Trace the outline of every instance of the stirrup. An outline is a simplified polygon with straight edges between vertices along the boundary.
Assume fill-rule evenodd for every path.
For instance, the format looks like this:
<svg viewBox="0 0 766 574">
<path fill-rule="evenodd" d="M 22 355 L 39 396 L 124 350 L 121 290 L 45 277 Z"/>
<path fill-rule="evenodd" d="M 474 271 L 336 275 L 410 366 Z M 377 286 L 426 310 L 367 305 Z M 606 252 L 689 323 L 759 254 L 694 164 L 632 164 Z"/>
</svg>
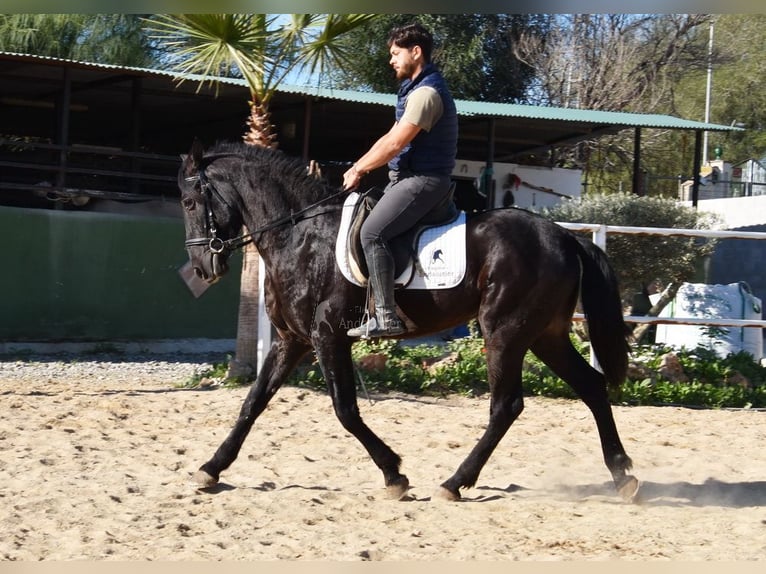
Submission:
<svg viewBox="0 0 766 574">
<path fill-rule="evenodd" d="M 407 332 L 407 329 L 403 322 L 395 315 L 387 321 L 384 327 L 378 321 L 377 317 L 372 317 L 365 323 L 357 327 L 354 327 L 346 332 L 349 337 L 368 339 L 383 337 L 396 336 Z"/>
</svg>

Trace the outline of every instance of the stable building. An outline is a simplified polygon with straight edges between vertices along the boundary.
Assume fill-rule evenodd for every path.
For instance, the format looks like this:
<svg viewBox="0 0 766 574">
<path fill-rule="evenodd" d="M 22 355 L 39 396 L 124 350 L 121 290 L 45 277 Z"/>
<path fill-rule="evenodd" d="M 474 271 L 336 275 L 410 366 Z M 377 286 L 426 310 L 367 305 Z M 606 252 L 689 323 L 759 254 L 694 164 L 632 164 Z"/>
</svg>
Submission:
<svg viewBox="0 0 766 574">
<path fill-rule="evenodd" d="M 177 273 L 186 260 L 176 178 L 181 157 L 196 136 L 206 143 L 240 139 L 246 128 L 249 92 L 243 80 L 222 77 L 216 85 L 201 84 L 196 76 L 180 82 L 168 72 L 0 52 L 0 226 L 5 244 L 20 247 L 6 250 L 6 269 L 14 270 L 0 286 L 0 296 L 8 303 L 0 328 L 0 351 L 42 341 L 144 341 L 200 339 L 225 340 L 235 338 L 239 280 L 236 272 L 195 300 Z M 695 166 L 699 166 L 701 138 L 704 131 L 727 131 L 735 128 L 659 115 L 605 112 L 457 100 L 460 130 L 456 174 L 458 204 L 469 211 L 510 204 L 532 208 L 580 195 L 579 173 L 544 165 L 548 150 L 628 129 L 634 133 L 634 189 L 638 188 L 641 136 L 644 129 L 678 129 L 694 131 L 697 144 Z M 395 95 L 304 86 L 282 86 L 269 106 L 282 151 L 319 163 L 331 180 L 392 124 Z"/>
</svg>

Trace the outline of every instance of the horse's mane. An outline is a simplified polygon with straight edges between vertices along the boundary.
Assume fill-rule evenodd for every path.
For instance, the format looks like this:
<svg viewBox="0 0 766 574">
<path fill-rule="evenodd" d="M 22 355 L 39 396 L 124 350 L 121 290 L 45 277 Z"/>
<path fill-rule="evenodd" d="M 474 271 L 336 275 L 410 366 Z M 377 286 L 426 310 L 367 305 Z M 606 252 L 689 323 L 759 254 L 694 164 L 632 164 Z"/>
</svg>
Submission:
<svg viewBox="0 0 766 574">
<path fill-rule="evenodd" d="M 328 195 L 330 190 L 326 181 L 308 173 L 307 164 L 299 158 L 287 154 L 277 149 L 245 144 L 241 142 L 222 141 L 217 143 L 205 152 L 205 157 L 221 155 L 233 155 L 241 158 L 246 162 L 258 165 L 264 176 L 278 181 L 282 183 L 283 192 L 290 196 L 294 196 L 299 203 L 318 200 Z"/>
</svg>

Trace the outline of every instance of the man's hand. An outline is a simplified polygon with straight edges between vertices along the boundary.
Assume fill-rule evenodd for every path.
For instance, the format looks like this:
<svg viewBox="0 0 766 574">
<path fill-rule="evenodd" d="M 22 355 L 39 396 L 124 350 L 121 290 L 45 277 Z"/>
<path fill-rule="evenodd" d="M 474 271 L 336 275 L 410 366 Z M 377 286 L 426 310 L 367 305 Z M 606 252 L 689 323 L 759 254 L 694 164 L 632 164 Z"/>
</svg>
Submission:
<svg viewBox="0 0 766 574">
<path fill-rule="evenodd" d="M 357 188 L 361 180 L 363 174 L 357 170 L 355 163 L 351 168 L 346 171 L 343 176 L 343 189 L 349 191 Z"/>
</svg>

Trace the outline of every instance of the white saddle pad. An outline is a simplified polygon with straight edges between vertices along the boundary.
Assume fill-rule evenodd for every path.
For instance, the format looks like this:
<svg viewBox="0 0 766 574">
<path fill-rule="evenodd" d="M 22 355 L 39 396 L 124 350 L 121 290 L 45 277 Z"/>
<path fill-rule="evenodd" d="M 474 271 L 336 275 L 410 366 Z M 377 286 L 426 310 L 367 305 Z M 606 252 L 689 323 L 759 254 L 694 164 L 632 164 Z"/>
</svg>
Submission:
<svg viewBox="0 0 766 574">
<path fill-rule="evenodd" d="M 466 267 L 465 213 L 461 211 L 457 219 L 449 224 L 428 228 L 419 235 L 417 247 L 418 266 L 409 265 L 395 281 L 406 289 L 447 289 L 457 286 L 463 279 Z M 343 207 L 341 222 L 336 242 L 336 261 L 344 277 L 353 284 L 365 287 L 365 281 L 350 258 L 347 246 L 348 235 L 355 204 L 359 198 L 359 194 L 353 191 L 347 198 Z"/>
</svg>

